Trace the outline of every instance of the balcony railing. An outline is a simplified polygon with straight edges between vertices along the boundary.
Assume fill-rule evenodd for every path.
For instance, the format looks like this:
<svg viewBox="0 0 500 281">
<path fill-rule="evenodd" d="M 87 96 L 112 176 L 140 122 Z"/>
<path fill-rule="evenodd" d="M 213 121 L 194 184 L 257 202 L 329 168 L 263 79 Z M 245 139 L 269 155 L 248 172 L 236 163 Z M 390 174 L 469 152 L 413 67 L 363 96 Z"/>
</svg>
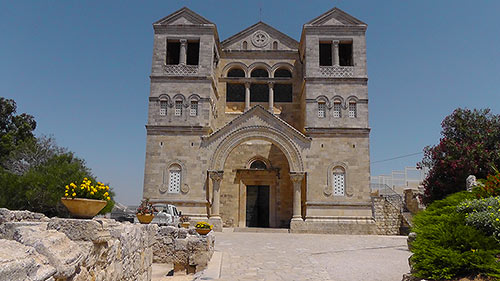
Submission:
<svg viewBox="0 0 500 281">
<path fill-rule="evenodd" d="M 194 75 L 198 74 L 199 69 L 199 65 L 184 65 L 180 64 L 178 65 L 164 65 L 164 69 L 167 75 L 178 76 L 190 75 Z"/>
<path fill-rule="evenodd" d="M 321 76 L 326 77 L 345 78 L 354 77 L 354 66 L 320 66 L 320 72 Z"/>
</svg>

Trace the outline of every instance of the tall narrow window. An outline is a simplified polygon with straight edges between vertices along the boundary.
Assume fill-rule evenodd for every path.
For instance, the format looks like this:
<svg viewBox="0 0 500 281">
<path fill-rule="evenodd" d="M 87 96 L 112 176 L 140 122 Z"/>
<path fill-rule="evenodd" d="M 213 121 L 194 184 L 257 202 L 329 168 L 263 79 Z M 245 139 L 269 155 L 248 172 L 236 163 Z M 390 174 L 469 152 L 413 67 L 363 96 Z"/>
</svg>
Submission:
<svg viewBox="0 0 500 281">
<path fill-rule="evenodd" d="M 198 114 L 198 101 L 191 101 L 190 110 L 190 116 L 197 116 Z"/>
<path fill-rule="evenodd" d="M 175 65 L 179 64 L 180 60 L 180 42 L 176 41 L 178 42 L 167 42 L 167 46 L 166 63 L 168 65 Z"/>
<path fill-rule="evenodd" d="M 341 116 L 341 103 L 339 102 L 334 102 L 333 111 L 333 117 L 336 118 L 340 118 Z"/>
<path fill-rule="evenodd" d="M 278 50 L 278 43 L 279 42 L 275 41 L 273 43 L 273 50 Z"/>
<path fill-rule="evenodd" d="M 326 103 L 324 102 L 318 102 L 318 117 L 320 118 L 324 118 L 325 116 Z"/>
<path fill-rule="evenodd" d="M 175 104 L 175 116 L 181 116 L 182 114 L 182 101 L 176 101 Z"/>
<path fill-rule="evenodd" d="M 340 167 L 338 167 L 333 170 L 333 195 L 336 196 L 341 196 L 345 195 L 345 170 Z"/>
<path fill-rule="evenodd" d="M 180 193 L 181 179 L 181 168 L 179 165 L 175 164 L 170 167 L 169 168 L 169 180 L 168 193 Z"/>
<path fill-rule="evenodd" d="M 357 116 L 357 107 L 355 102 L 350 102 L 349 105 L 349 117 L 352 118 L 356 118 Z"/>
<path fill-rule="evenodd" d="M 319 60 L 320 66 L 332 66 L 332 44 L 330 43 L 320 43 L 319 46 Z"/>
<path fill-rule="evenodd" d="M 167 112 L 167 101 L 160 101 L 160 115 L 165 116 Z"/>
<path fill-rule="evenodd" d="M 247 41 L 243 41 L 242 45 L 242 49 L 245 50 L 247 50 L 247 44 L 248 46 Z"/>
<path fill-rule="evenodd" d="M 339 46 L 339 65 L 342 66 L 353 66 L 353 60 L 352 51 L 353 47 L 352 42 L 348 43 L 340 43 Z"/>
<path fill-rule="evenodd" d="M 186 61 L 187 65 L 198 65 L 199 63 L 199 57 L 200 43 L 198 42 L 188 42 L 187 45 L 187 56 Z"/>
</svg>

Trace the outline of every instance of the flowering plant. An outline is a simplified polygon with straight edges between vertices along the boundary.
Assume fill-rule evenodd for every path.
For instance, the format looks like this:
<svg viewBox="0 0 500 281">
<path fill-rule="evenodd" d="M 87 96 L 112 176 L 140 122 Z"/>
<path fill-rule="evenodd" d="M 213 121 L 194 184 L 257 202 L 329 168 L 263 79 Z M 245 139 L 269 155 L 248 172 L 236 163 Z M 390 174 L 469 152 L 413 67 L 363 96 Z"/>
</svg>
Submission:
<svg viewBox="0 0 500 281">
<path fill-rule="evenodd" d="M 111 196 L 109 190 L 109 186 L 97 181 L 96 185 L 92 185 L 92 181 L 88 178 L 84 178 L 80 184 L 76 184 L 72 182 L 65 186 L 65 191 L 64 196 L 67 198 L 80 198 L 111 201 Z"/>
<path fill-rule="evenodd" d="M 136 213 L 136 214 L 141 215 L 153 215 L 154 212 L 157 212 L 157 210 L 149 201 L 149 199 L 146 199 L 142 201 L 140 206 L 137 208 Z"/>
<path fill-rule="evenodd" d="M 492 166 L 493 169 L 495 173 L 487 175 L 487 179 L 479 179 L 478 181 L 479 183 L 473 190 L 476 194 L 478 198 L 482 197 L 482 198 L 494 196 L 499 196 L 500 194 L 500 173 L 496 167 Z"/>
<path fill-rule="evenodd" d="M 198 222 L 195 226 L 195 228 L 200 229 L 211 229 L 214 227 L 206 222 Z"/>
</svg>

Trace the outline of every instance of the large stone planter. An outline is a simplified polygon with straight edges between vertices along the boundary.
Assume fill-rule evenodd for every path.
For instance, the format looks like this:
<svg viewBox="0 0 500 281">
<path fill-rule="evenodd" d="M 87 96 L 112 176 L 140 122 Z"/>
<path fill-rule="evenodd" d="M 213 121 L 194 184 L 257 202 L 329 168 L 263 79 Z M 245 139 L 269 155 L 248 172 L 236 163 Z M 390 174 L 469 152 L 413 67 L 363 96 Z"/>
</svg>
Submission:
<svg viewBox="0 0 500 281">
<path fill-rule="evenodd" d="M 96 215 L 107 205 L 107 201 L 103 200 L 99 200 L 80 198 L 66 198 L 62 197 L 61 201 L 66 207 L 74 218 L 92 219 Z"/>
<path fill-rule="evenodd" d="M 149 214 L 136 214 L 136 215 L 138 219 L 141 224 L 149 224 L 153 220 L 154 216 L 155 215 Z"/>
</svg>

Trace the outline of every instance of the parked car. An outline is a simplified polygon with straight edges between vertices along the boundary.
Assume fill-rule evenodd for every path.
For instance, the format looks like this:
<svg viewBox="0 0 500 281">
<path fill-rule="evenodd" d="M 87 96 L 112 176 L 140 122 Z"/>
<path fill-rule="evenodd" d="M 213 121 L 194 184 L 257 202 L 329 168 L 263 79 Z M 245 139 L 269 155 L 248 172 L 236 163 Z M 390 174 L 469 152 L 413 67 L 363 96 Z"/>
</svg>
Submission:
<svg viewBox="0 0 500 281">
<path fill-rule="evenodd" d="M 121 222 L 128 221 L 133 223 L 135 218 L 136 218 L 135 213 L 135 211 L 122 204 L 115 202 L 115 205 L 110 215 L 110 218 Z"/>
<path fill-rule="evenodd" d="M 153 219 L 151 223 L 155 223 L 159 225 L 169 225 L 173 226 L 180 227 L 180 216 L 181 214 L 174 205 L 168 204 L 153 204 L 153 207 L 158 211 L 154 213 L 155 217 Z"/>
</svg>

